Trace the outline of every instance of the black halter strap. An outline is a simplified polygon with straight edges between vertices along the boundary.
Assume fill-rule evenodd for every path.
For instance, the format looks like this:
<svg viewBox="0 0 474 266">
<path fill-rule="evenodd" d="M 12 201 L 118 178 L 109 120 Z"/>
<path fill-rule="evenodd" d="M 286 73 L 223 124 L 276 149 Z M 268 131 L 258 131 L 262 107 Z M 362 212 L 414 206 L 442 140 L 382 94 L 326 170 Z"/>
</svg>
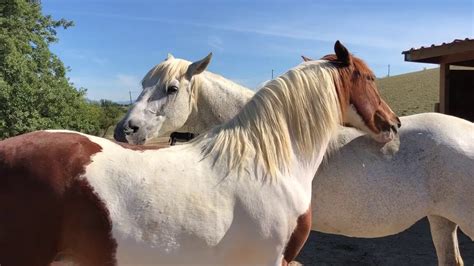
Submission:
<svg viewBox="0 0 474 266">
<path fill-rule="evenodd" d="M 171 146 L 175 145 L 177 141 L 184 142 L 186 142 L 196 137 L 198 135 L 190 132 L 172 132 L 170 136 L 169 143 Z"/>
</svg>

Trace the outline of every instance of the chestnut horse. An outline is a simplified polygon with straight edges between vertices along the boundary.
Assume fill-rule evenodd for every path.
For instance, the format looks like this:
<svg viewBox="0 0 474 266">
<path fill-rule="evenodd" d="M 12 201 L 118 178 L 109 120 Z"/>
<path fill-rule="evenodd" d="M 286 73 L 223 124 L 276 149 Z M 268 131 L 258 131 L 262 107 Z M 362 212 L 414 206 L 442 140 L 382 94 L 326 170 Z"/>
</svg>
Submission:
<svg viewBox="0 0 474 266">
<path fill-rule="evenodd" d="M 380 103 L 369 98 L 352 96 L 363 92 L 369 96 L 378 95 L 372 81 L 361 75 L 356 61 L 338 41 L 335 46 L 337 60 L 308 62 L 295 67 L 262 88 L 231 121 L 204 134 L 189 144 L 156 150 L 142 150 L 130 149 L 108 140 L 71 131 L 38 131 L 0 141 L 0 265 L 47 265 L 57 258 L 67 258 L 81 265 L 150 264 L 255 264 L 278 265 L 287 262 L 285 248 L 289 242 L 305 240 L 310 222 L 307 215 L 311 199 L 311 182 L 331 139 L 352 103 L 362 101 L 359 106 L 377 112 Z M 189 64 L 165 75 L 155 87 L 176 90 L 172 86 L 187 89 L 192 87 L 194 76 L 203 71 L 206 65 L 204 61 L 197 64 Z M 397 127 L 398 119 L 393 115 L 388 117 L 380 116 L 373 124 L 366 123 L 361 127 L 383 140 L 394 136 L 392 129 Z M 154 87 L 145 91 L 143 97 L 153 95 Z M 347 120 L 358 126 L 360 121 Z M 161 112 L 151 108 L 149 112 Z M 383 123 L 390 126 L 379 128 Z"/>
</svg>

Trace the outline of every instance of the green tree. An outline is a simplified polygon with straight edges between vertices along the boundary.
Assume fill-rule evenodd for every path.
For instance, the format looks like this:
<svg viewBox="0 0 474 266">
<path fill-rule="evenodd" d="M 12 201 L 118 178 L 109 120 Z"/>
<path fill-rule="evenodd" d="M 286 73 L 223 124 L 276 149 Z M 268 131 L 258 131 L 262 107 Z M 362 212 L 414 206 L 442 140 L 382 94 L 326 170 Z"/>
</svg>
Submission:
<svg viewBox="0 0 474 266">
<path fill-rule="evenodd" d="M 84 89 L 76 90 L 66 77 L 66 69 L 60 59 L 49 50 L 49 45 L 58 41 L 55 30 L 60 27 L 65 29 L 73 25 L 73 22 L 64 19 L 54 20 L 50 15 L 42 16 L 41 7 L 38 1 L 14 0 L 1 0 L 0 5 L 0 138 L 3 138 L 35 130 L 49 128 L 58 128 L 71 129 L 93 134 L 98 132 L 100 112 L 86 101 Z"/>
<path fill-rule="evenodd" d="M 103 131 L 102 137 L 105 137 L 110 127 L 115 125 L 124 114 L 124 112 L 123 108 L 119 105 L 109 100 L 104 100 L 103 98 L 100 102 L 100 106 L 102 111 L 102 115 L 100 121 L 100 127 Z"/>
</svg>

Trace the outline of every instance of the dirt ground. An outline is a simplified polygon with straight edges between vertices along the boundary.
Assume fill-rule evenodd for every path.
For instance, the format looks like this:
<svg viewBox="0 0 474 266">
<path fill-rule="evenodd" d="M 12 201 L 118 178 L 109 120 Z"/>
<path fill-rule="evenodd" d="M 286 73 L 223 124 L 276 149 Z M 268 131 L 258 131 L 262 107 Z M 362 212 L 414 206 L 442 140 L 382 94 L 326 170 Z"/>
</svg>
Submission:
<svg viewBox="0 0 474 266">
<path fill-rule="evenodd" d="M 428 220 L 425 218 L 407 230 L 397 235 L 373 239 L 369 239 L 353 238 L 316 232 L 312 232 L 303 249 L 296 260 L 304 265 L 405 265 L 437 265 L 437 260 L 435 250 L 431 238 Z M 461 255 L 466 266 L 474 266 L 474 243 L 458 229 L 458 236 L 460 245 Z"/>
</svg>

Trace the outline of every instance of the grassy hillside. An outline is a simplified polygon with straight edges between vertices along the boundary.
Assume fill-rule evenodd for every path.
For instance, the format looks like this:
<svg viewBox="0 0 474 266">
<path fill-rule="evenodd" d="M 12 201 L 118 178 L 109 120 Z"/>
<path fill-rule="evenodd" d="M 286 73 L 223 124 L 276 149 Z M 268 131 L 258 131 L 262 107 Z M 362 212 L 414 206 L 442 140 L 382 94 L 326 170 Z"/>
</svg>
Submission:
<svg viewBox="0 0 474 266">
<path fill-rule="evenodd" d="M 438 102 L 439 86 L 439 68 L 434 68 L 400 75 L 378 79 L 377 84 L 383 97 L 387 102 L 399 116 L 403 116 L 423 112 L 434 112 L 434 103 Z"/>
</svg>

